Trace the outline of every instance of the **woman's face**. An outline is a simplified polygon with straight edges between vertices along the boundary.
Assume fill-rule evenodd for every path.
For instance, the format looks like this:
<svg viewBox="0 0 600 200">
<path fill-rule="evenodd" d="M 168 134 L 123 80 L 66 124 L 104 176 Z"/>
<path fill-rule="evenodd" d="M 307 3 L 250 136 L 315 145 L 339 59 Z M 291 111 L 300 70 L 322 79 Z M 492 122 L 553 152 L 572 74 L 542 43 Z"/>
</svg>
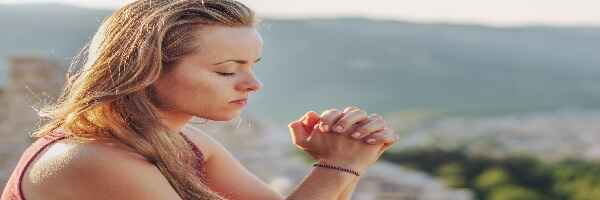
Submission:
<svg viewBox="0 0 600 200">
<path fill-rule="evenodd" d="M 256 29 L 252 27 L 237 27 L 211 26 L 204 28 L 195 34 L 199 34 L 197 41 L 201 49 L 192 54 L 185 56 L 176 64 L 172 66 L 161 76 L 155 85 L 156 91 L 163 111 L 172 114 L 201 117 L 216 121 L 228 121 L 238 116 L 245 105 L 238 104 L 231 101 L 248 98 L 251 92 L 257 91 L 262 87 L 262 83 L 257 79 L 253 71 L 253 66 L 261 59 L 262 51 L 262 40 Z"/>
</svg>

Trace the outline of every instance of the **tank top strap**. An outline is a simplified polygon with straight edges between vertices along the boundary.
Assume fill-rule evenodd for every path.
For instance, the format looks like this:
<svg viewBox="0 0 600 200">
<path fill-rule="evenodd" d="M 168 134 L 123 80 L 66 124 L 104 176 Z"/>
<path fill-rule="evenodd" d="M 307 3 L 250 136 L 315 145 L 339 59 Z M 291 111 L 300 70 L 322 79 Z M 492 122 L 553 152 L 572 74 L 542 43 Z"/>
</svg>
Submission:
<svg viewBox="0 0 600 200">
<path fill-rule="evenodd" d="M 22 181 L 24 176 L 24 172 L 34 159 L 41 152 L 51 144 L 66 137 L 60 130 L 56 131 L 39 138 L 33 142 L 30 146 L 26 148 L 16 166 L 11 175 L 11 179 L 7 182 L 5 190 L 2 195 L 1 200 L 5 200 L 6 197 L 9 200 L 25 200 L 21 186 Z"/>
<path fill-rule="evenodd" d="M 189 136 L 187 136 L 181 132 L 180 133 L 186 141 L 187 143 L 191 145 L 193 151 L 196 156 L 197 160 L 197 167 L 196 171 L 198 176 L 202 178 L 203 181 L 206 181 L 206 170 L 204 166 L 204 155 L 200 149 L 187 137 Z"/>
</svg>

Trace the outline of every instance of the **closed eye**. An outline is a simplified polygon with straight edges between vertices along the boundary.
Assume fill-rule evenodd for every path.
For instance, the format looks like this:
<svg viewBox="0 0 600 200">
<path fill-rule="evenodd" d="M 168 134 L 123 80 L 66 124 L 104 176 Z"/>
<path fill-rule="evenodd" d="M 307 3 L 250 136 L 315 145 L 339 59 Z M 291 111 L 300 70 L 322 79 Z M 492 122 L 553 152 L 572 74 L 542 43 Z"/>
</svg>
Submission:
<svg viewBox="0 0 600 200">
<path fill-rule="evenodd" d="M 215 72 L 223 76 L 232 76 L 236 73 L 227 73 Z"/>
</svg>

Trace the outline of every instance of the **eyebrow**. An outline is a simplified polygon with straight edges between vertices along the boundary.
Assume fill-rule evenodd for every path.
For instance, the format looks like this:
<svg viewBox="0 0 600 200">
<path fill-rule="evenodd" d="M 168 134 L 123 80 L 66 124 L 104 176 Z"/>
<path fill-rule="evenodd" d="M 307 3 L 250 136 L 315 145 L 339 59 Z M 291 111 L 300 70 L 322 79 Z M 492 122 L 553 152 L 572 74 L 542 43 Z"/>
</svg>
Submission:
<svg viewBox="0 0 600 200">
<path fill-rule="evenodd" d="M 214 65 L 217 65 L 229 62 L 233 62 L 241 64 L 246 64 L 249 62 L 245 60 L 239 60 L 231 59 L 229 60 L 224 61 L 216 63 L 212 64 Z M 258 58 L 258 59 L 253 62 L 256 63 L 257 63 L 262 60 L 262 57 Z"/>
</svg>

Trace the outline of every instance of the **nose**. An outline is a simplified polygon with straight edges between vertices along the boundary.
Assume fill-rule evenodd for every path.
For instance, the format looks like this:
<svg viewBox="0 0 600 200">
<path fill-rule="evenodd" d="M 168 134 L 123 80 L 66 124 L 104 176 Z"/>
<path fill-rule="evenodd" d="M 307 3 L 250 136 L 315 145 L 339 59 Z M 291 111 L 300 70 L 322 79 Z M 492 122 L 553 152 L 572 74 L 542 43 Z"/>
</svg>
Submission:
<svg viewBox="0 0 600 200">
<path fill-rule="evenodd" d="M 261 89 L 263 84 L 262 83 L 261 81 L 256 78 L 253 74 L 250 74 L 246 80 L 243 83 L 239 84 L 238 85 L 237 90 L 247 92 L 255 92 Z"/>
</svg>

